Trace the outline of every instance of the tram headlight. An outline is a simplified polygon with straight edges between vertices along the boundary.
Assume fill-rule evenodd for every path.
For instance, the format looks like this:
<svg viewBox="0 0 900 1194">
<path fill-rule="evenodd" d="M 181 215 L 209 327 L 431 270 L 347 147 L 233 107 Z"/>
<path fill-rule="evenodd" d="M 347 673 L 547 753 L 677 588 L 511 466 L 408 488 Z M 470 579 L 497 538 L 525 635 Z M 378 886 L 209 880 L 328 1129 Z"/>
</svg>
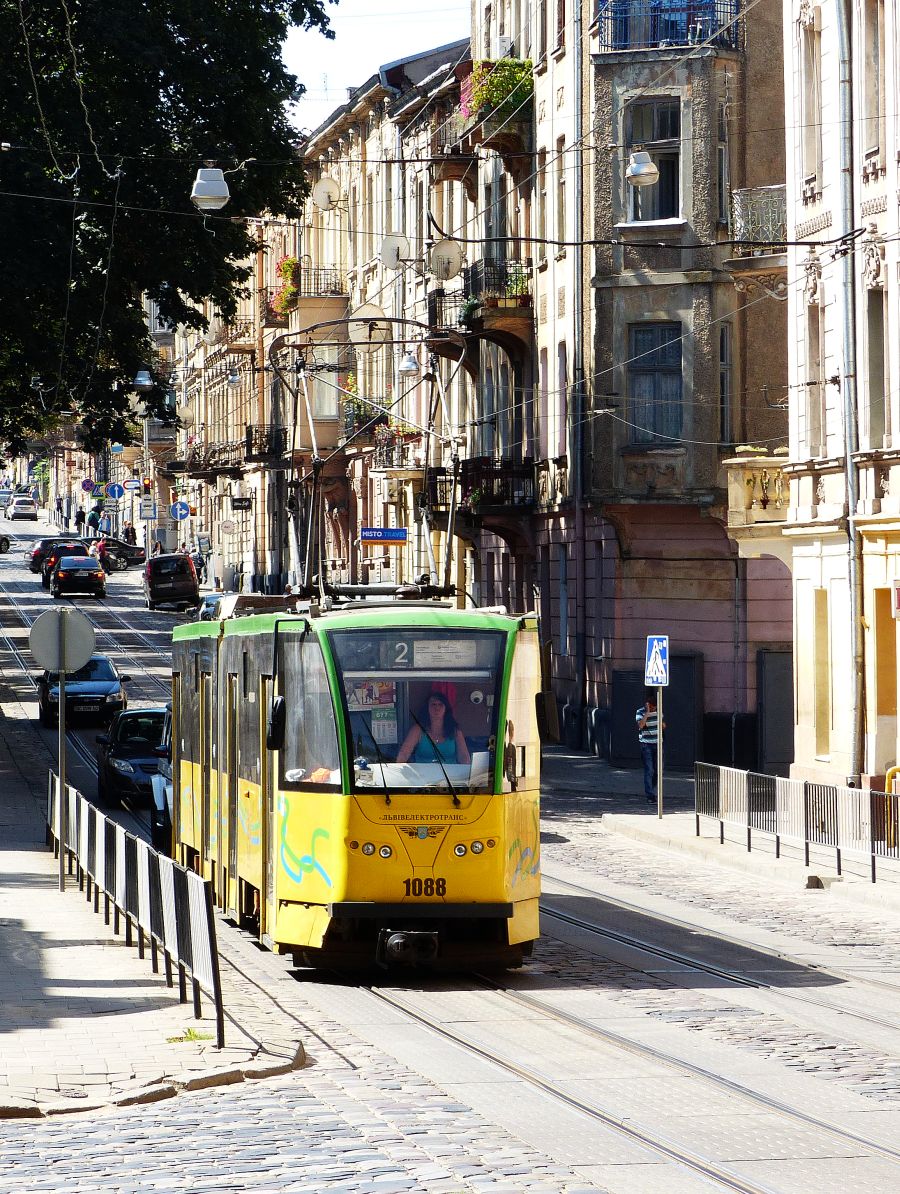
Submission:
<svg viewBox="0 0 900 1194">
<path fill-rule="evenodd" d="M 393 852 L 391 847 L 388 845 L 384 845 L 380 847 L 379 852 L 380 858 L 387 859 L 391 857 Z"/>
<path fill-rule="evenodd" d="M 472 853 L 477 855 L 482 853 L 484 849 L 484 845 L 480 840 L 476 840 L 471 843 L 470 848 Z"/>
<path fill-rule="evenodd" d="M 461 843 L 454 846 L 453 853 L 458 857 L 463 857 L 467 852 L 467 847 Z"/>
<path fill-rule="evenodd" d="M 370 842 L 365 842 L 362 847 L 362 853 L 367 856 L 371 856 L 375 854 L 375 845 Z"/>
</svg>

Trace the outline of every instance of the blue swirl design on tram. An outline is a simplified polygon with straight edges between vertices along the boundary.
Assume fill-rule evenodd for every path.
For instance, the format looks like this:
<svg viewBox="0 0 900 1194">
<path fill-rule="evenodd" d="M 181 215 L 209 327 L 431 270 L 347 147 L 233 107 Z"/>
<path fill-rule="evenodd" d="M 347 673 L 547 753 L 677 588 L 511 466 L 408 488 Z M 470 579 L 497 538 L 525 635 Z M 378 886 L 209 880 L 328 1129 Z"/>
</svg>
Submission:
<svg viewBox="0 0 900 1194">
<path fill-rule="evenodd" d="M 239 802 L 238 807 L 238 818 L 240 829 L 248 838 L 249 842 L 252 846 L 258 846 L 261 841 L 261 821 L 257 820 L 251 824 L 245 809 L 245 805 Z"/>
<path fill-rule="evenodd" d="M 314 870 L 318 872 L 329 888 L 334 887 L 330 877 L 322 865 L 315 857 L 316 841 L 322 838 L 329 839 L 330 835 L 327 830 L 320 827 L 313 831 L 308 854 L 299 857 L 287 843 L 287 825 L 289 814 L 289 803 L 286 798 L 280 797 L 278 810 L 281 818 L 279 855 L 281 864 L 288 876 L 298 884 L 302 882 L 305 875 L 310 873 Z"/>
</svg>

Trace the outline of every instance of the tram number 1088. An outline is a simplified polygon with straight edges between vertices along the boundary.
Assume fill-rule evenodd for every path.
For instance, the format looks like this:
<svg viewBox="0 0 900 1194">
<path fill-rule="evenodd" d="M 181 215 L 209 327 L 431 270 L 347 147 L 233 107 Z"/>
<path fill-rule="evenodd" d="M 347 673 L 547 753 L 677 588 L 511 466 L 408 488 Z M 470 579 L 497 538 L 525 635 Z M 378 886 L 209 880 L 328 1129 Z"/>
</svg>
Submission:
<svg viewBox="0 0 900 1194">
<path fill-rule="evenodd" d="M 405 894 L 409 896 L 437 896 L 442 897 L 446 895 L 447 886 L 444 878 L 414 878 L 404 880 Z"/>
</svg>

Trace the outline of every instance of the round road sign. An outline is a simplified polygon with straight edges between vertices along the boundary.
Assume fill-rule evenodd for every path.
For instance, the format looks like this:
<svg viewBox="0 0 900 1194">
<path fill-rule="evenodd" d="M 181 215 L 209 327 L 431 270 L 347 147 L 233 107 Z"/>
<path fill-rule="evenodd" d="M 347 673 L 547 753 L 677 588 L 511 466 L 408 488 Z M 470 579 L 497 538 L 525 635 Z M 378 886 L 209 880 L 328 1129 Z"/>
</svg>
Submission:
<svg viewBox="0 0 900 1194">
<path fill-rule="evenodd" d="M 93 626 L 87 617 L 78 610 L 61 608 L 45 611 L 35 621 L 30 629 L 29 644 L 32 654 L 39 665 L 51 671 L 70 673 L 76 671 L 87 663 L 95 650 L 95 636 Z"/>
<path fill-rule="evenodd" d="M 87 477 L 81 481 L 81 488 L 83 492 L 88 493 L 92 492 L 94 487 L 94 483 L 93 479 Z"/>
<path fill-rule="evenodd" d="M 105 487 L 106 496 L 111 499 L 118 500 L 124 497 L 125 490 L 121 483 L 115 482 L 110 482 Z"/>
<path fill-rule="evenodd" d="M 172 518 L 177 521 L 181 521 L 189 517 L 190 513 L 190 507 L 188 503 L 184 501 L 179 501 L 172 504 L 170 508 L 170 513 Z"/>
</svg>

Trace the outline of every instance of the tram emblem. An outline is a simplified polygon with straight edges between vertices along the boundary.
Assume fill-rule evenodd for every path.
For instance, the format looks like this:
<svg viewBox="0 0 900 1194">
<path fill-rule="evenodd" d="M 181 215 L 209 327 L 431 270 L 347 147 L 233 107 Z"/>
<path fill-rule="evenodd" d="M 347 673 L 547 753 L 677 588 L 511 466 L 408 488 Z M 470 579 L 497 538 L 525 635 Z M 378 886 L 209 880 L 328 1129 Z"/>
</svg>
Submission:
<svg viewBox="0 0 900 1194">
<path fill-rule="evenodd" d="M 438 836 L 442 831 L 442 827 L 432 827 L 424 825 L 416 827 L 400 827 L 402 832 L 411 837 L 421 840 L 425 840 Z"/>
</svg>

